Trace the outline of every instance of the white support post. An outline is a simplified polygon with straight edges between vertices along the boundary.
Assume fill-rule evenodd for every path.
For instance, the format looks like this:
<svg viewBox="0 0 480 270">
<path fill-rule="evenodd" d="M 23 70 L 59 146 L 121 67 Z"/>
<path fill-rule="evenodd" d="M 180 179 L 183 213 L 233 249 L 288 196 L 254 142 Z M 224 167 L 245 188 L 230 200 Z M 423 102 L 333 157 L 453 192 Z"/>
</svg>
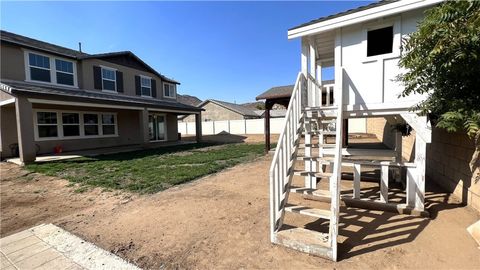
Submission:
<svg viewBox="0 0 480 270">
<path fill-rule="evenodd" d="M 415 180 L 416 180 L 415 203 L 415 209 L 423 211 L 424 209 L 425 187 L 425 174 L 426 152 L 426 143 L 423 138 L 416 134 L 415 153 L 416 175 Z"/>
<path fill-rule="evenodd" d="M 330 245 L 332 248 L 332 260 L 337 262 L 338 248 L 338 240 L 337 242 L 338 234 L 339 215 L 340 207 L 340 182 L 342 166 L 342 138 L 343 112 L 343 104 L 342 100 L 343 90 L 343 77 L 342 54 L 342 34 L 341 29 L 337 29 L 335 39 L 334 63 L 335 67 L 335 82 L 336 88 L 335 92 L 337 99 L 338 107 L 336 123 L 336 138 L 335 159 L 332 177 L 330 178 L 331 200 L 331 210 L 332 216 L 330 222 Z"/>
<path fill-rule="evenodd" d="M 416 188 L 416 183 L 415 179 L 417 174 L 416 172 L 416 168 L 407 167 L 407 174 L 406 179 L 407 183 L 406 190 L 406 205 L 411 208 L 415 208 L 415 201 L 417 186 Z"/>
<path fill-rule="evenodd" d="M 305 77 L 308 78 L 308 61 L 311 61 L 310 56 L 310 44 L 308 38 L 302 38 L 301 70 Z M 305 124 L 305 157 L 312 157 L 311 152 L 311 147 L 309 146 L 312 142 L 311 137 L 311 125 L 309 121 L 305 121 L 304 126 Z M 316 177 L 312 175 L 306 175 L 305 178 L 305 188 L 316 188 Z M 312 171 L 316 170 L 315 162 L 311 160 L 306 160 L 304 165 L 305 171 Z M 307 107 L 311 102 L 311 92 L 310 85 L 307 79 L 307 103 L 306 101 Z"/>
<path fill-rule="evenodd" d="M 380 195 L 380 201 L 386 203 L 388 203 L 388 186 L 389 166 L 387 165 L 382 165 L 381 168 Z"/>
<path fill-rule="evenodd" d="M 360 194 L 361 168 L 361 164 L 354 163 L 354 177 L 353 194 L 353 198 L 356 199 L 360 199 Z"/>
</svg>

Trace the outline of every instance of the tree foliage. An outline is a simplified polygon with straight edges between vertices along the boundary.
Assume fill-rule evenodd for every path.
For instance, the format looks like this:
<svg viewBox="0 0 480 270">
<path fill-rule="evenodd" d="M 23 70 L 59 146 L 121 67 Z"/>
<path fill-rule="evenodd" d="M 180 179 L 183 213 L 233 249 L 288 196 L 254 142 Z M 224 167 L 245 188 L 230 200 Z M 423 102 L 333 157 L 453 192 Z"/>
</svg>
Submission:
<svg viewBox="0 0 480 270">
<path fill-rule="evenodd" d="M 399 64 L 407 71 L 398 78 L 406 86 L 401 96 L 406 96 L 417 93 L 425 94 L 429 97 L 414 108 L 426 113 L 430 113 L 438 117 L 437 127 L 444 128 L 448 131 L 466 131 L 469 136 L 476 137 L 478 143 L 480 131 L 480 1 L 447 1 L 425 12 L 425 19 L 420 23 L 417 31 L 413 33 L 402 41 L 402 57 Z"/>
</svg>

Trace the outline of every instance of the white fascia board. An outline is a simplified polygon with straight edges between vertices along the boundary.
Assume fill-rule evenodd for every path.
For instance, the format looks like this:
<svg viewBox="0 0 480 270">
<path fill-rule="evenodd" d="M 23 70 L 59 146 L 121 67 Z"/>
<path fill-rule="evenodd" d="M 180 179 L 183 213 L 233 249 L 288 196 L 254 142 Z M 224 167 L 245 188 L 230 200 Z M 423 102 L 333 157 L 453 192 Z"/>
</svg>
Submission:
<svg viewBox="0 0 480 270">
<path fill-rule="evenodd" d="M 443 2 L 445 0 L 404 0 L 384 5 L 353 13 L 317 23 L 288 31 L 288 39 L 292 39 L 300 37 L 319 33 L 342 27 L 375 19 L 400 13 L 433 5 Z"/>
<path fill-rule="evenodd" d="M 8 99 L 6 100 L 0 101 L 0 107 L 6 105 L 13 103 L 15 103 L 16 99 L 14 98 L 10 98 L 12 99 Z"/>
<path fill-rule="evenodd" d="M 136 110 L 142 110 L 145 108 L 141 107 L 125 106 L 120 105 L 98 104 L 94 103 L 76 102 L 63 101 L 53 100 L 42 99 L 28 98 L 28 101 L 32 103 L 47 104 L 58 105 L 79 106 L 88 107 L 109 108 L 123 109 Z"/>
</svg>

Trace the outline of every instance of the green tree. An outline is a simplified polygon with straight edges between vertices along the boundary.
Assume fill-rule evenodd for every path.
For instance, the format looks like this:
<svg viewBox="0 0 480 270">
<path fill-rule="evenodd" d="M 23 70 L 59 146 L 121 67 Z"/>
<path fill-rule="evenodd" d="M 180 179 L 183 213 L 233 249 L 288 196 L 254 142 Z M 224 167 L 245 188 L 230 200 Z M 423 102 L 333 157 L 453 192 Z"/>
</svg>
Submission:
<svg viewBox="0 0 480 270">
<path fill-rule="evenodd" d="M 416 105 L 415 109 L 419 110 L 425 114 L 429 113 L 437 117 L 436 126 L 445 129 L 450 132 L 466 132 L 470 137 L 475 139 L 476 151 L 471 163 L 472 172 L 479 168 L 480 138 L 480 1 L 447 1 L 426 11 L 425 18 L 419 25 L 418 30 L 407 37 L 402 42 L 403 52 L 399 65 L 407 71 L 398 78 L 406 86 L 401 96 L 406 96 L 417 93 L 427 95 L 427 99 Z"/>
</svg>

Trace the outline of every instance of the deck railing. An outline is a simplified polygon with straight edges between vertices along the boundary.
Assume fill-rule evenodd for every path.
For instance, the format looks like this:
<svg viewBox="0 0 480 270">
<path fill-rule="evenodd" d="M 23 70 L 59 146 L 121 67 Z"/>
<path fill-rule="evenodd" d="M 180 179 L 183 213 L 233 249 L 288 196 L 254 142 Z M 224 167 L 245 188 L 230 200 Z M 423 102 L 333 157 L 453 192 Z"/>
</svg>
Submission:
<svg viewBox="0 0 480 270">
<path fill-rule="evenodd" d="M 316 80 L 312 75 L 309 74 L 307 75 L 308 79 L 308 106 L 311 107 L 332 106 L 334 103 L 334 90 L 335 84 L 325 84 L 323 85 Z"/>
<path fill-rule="evenodd" d="M 305 106 L 308 81 L 301 72 L 298 75 L 287 110 L 283 129 L 279 137 L 275 152 L 270 169 L 270 216 L 271 220 L 270 225 L 271 240 L 273 243 L 275 231 L 279 229 L 283 224 L 284 210 L 284 205 L 288 199 L 290 182 L 293 175 L 293 169 L 294 159 L 297 149 L 297 141 L 301 138 L 302 122 L 302 106 Z"/>
</svg>

